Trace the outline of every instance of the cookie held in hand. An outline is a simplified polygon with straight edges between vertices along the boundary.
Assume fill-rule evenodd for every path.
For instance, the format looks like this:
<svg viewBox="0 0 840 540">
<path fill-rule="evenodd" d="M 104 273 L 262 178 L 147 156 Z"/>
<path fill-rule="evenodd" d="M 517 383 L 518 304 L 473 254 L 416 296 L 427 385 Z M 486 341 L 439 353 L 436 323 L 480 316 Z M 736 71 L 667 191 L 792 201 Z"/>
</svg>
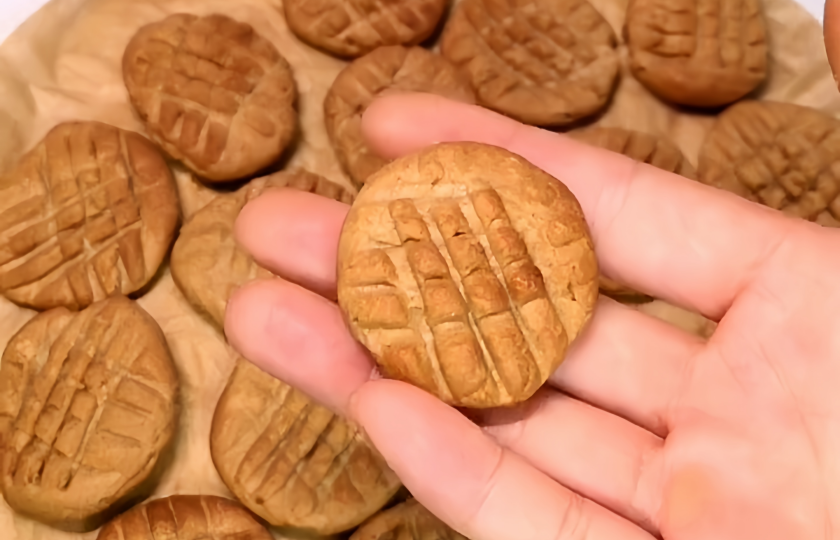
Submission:
<svg viewBox="0 0 840 540">
<path fill-rule="evenodd" d="M 304 170 L 284 171 L 251 181 L 246 185 L 233 193 L 219 195 L 194 215 L 182 228 L 171 255 L 171 270 L 174 281 L 190 303 L 198 312 L 207 317 L 219 329 L 223 329 L 225 312 L 228 300 L 235 289 L 251 281 L 262 278 L 269 278 L 274 275 L 257 265 L 251 256 L 239 247 L 234 238 L 234 224 L 240 212 L 245 205 L 269 188 L 289 188 L 308 192 L 348 204 L 352 203 L 354 195 L 342 187 L 316 174 Z"/>
<path fill-rule="evenodd" d="M 728 104 L 744 97 L 760 85 L 766 78 L 769 64 L 768 57 L 767 32 L 760 0 L 723 0 L 709 4 L 699 0 L 629 0 L 624 31 L 629 53 L 630 68 L 634 76 L 653 93 L 666 100 L 677 104 L 701 107 L 716 107 Z"/>
<path fill-rule="evenodd" d="M 124 81 L 134 108 L 145 123 L 151 138 L 171 156 L 181 161 L 201 177 L 212 182 L 236 180 L 252 175 L 276 161 L 291 141 L 296 128 L 297 114 L 295 110 L 296 90 L 290 66 L 270 42 L 256 33 L 251 26 L 218 14 L 202 17 L 176 13 L 161 21 L 142 27 L 126 47 L 122 63 Z"/>
<path fill-rule="evenodd" d="M 5 501 L 17 512 L 60 529 L 87 533 L 151 493 L 164 464 L 178 422 L 178 378 L 164 335 L 154 320 L 134 302 L 117 295 L 74 313 L 60 307 L 37 315 L 10 340 L 0 362 L 0 483 Z"/>
<path fill-rule="evenodd" d="M 180 540 L 190 539 L 223 540 L 273 540 L 272 534 L 239 504 L 231 500 L 215 496 L 200 495 L 175 495 L 168 497 L 154 500 L 133 508 L 115 519 L 103 527 L 97 536 L 97 540 L 162 540 L 162 538 Z"/>
<path fill-rule="evenodd" d="M 432 514 L 414 499 L 410 499 L 405 502 L 393 507 L 378 514 L 359 527 L 350 538 L 350 540 L 385 540 L 389 539 L 402 540 L 423 540 L 427 539 L 442 540 L 466 540 L 466 538 L 449 527 Z"/>
<path fill-rule="evenodd" d="M 399 92 L 421 92 L 435 94 L 466 103 L 475 103 L 475 97 L 469 83 L 455 67 L 443 57 L 419 47 L 390 46 L 379 48 L 349 64 L 334 81 L 324 101 L 324 113 L 327 132 L 342 166 L 356 184 L 364 184 L 367 178 L 388 162 L 374 153 L 367 145 L 361 131 L 362 116 L 370 104 L 380 95 Z"/>
<path fill-rule="evenodd" d="M 335 534 L 353 528 L 384 506 L 400 488 L 400 481 L 354 425 L 314 402 L 303 394 L 240 358 L 217 405 L 212 426 L 210 445 L 213 461 L 224 482 L 239 500 L 272 525 L 297 528 L 321 535 Z"/>
<path fill-rule="evenodd" d="M 115 293 L 127 295 L 142 289 L 152 280 L 170 247 L 179 221 L 178 199 L 172 175 L 159 151 L 141 135 L 97 122 L 71 122 L 57 125 L 0 180 L 0 292 L 17 304 L 39 310 L 61 307 L 78 310 Z"/>
<path fill-rule="evenodd" d="M 587 0 L 463 0 L 456 7 L 445 27 L 441 40 L 441 53 L 469 77 L 480 104 L 524 123 L 541 126 L 562 126 L 596 113 L 605 107 L 615 86 L 619 71 L 616 34 L 606 21 Z"/>
<path fill-rule="evenodd" d="M 312 46 L 321 49 L 339 57 L 349 58 L 362 56 L 381 46 L 400 45 L 410 46 L 419 44 L 432 34 L 446 11 L 448 0 L 383 0 L 376 2 L 364 0 L 284 0 L 283 4 L 287 23 L 290 30 L 302 40 Z"/>
<path fill-rule="evenodd" d="M 832 227 L 840 227 L 840 121 L 815 109 L 785 103 L 771 102 L 743 101 L 730 107 L 719 116 L 701 148 L 698 169 L 698 178 L 703 183 L 732 192 L 752 201 L 757 202 L 791 215 Z"/>
<path fill-rule="evenodd" d="M 569 344 L 579 335 L 591 316 L 598 296 L 598 270 L 593 245 L 580 205 L 571 192 L 560 182 L 521 158 L 501 148 L 473 143 L 440 144 L 388 164 L 370 179 L 350 210 L 340 238 L 338 261 L 338 300 L 354 336 L 370 351 L 385 376 L 415 384 L 453 405 L 480 408 L 512 404 L 528 399 L 563 361 Z"/>
</svg>

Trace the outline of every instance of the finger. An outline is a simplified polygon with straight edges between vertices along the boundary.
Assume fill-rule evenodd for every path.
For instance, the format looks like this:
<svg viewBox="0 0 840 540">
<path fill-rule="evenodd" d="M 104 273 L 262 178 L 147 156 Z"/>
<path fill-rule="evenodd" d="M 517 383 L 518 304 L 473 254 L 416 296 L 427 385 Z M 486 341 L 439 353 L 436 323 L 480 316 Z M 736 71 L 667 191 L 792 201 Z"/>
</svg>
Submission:
<svg viewBox="0 0 840 540">
<path fill-rule="evenodd" d="M 421 390 L 399 382 L 382 380 L 365 383 L 354 396 L 351 410 L 353 419 L 361 425 L 392 468 L 420 503 L 466 537 L 484 540 L 654 540 L 652 536 L 639 527 L 562 486 L 535 469 L 514 453 L 503 449 L 461 414 Z"/>
<path fill-rule="evenodd" d="M 660 436 L 665 436 L 671 428 L 673 413 L 690 375 L 694 359 L 706 345 L 702 339 L 655 318 L 628 307 L 603 296 L 588 327 L 573 344 L 564 362 L 549 379 L 550 384 L 580 399 L 631 421 Z"/>
<path fill-rule="evenodd" d="M 476 106 L 450 101 L 438 96 L 414 94 L 384 97 L 371 104 L 363 118 L 363 131 L 376 152 L 388 157 L 395 157 L 438 142 L 467 140 L 500 146 L 520 155 L 566 184 L 577 197 L 589 222 L 600 263 L 605 274 L 640 291 L 701 313 L 715 320 L 719 319 L 742 289 L 749 284 L 763 263 L 786 237 L 794 222 L 779 213 L 736 196 L 632 160 L 622 155 L 586 145 L 562 135 L 527 126 Z"/>
<path fill-rule="evenodd" d="M 555 391 L 544 389 L 528 402 L 516 408 L 486 410 L 477 420 L 498 443 L 521 456 L 538 469 L 572 490 L 641 525 L 652 532 L 657 530 L 656 510 L 659 506 L 655 481 L 660 466 L 663 439 L 619 417 Z"/>
<path fill-rule="evenodd" d="M 225 332 L 231 345 L 243 356 L 271 375 L 297 388 L 315 400 L 341 414 L 345 414 L 350 396 L 366 381 L 370 379 L 373 368 L 371 359 L 363 348 L 348 332 L 339 309 L 335 304 L 309 290 L 277 278 L 253 282 L 237 290 L 228 302 L 225 323 Z"/>
<path fill-rule="evenodd" d="M 608 299 L 602 299 L 588 328 L 575 342 L 563 364 L 549 381 L 557 387 L 587 402 L 626 418 L 662 436 L 668 432 L 670 412 L 680 393 L 690 359 L 704 345 L 700 340 L 671 326 Z M 320 401 L 331 400 L 332 406 L 344 406 L 342 402 L 335 402 L 336 396 L 346 399 L 360 380 L 366 380 L 372 368 L 371 358 L 349 335 L 338 307 L 303 289 L 282 281 L 268 281 L 247 286 L 234 295 L 229 304 L 227 332 L 234 345 L 240 343 L 243 354 L 280 378 L 296 385 Z M 276 259 L 270 269 L 285 275 L 302 275 L 308 267 L 319 268 L 322 276 L 329 275 L 325 268 L 335 269 L 335 253 L 318 243 L 331 244 L 334 236 L 308 221 L 319 221 L 336 210 L 332 204 L 322 204 L 322 199 L 302 198 L 290 190 L 272 193 L 265 206 L 253 205 L 238 224 L 242 242 L 250 249 Z M 282 231 L 287 228 L 299 230 L 300 234 L 295 236 L 297 251 L 285 251 L 283 256 L 272 255 L 271 242 L 256 241 L 250 236 L 266 230 Z M 324 387 L 321 372 L 343 373 L 349 366 L 359 366 L 360 376 L 335 381 L 340 384 L 350 382 L 349 388 L 336 394 L 334 389 Z M 298 346 L 302 342 L 319 360 L 309 365 Z M 308 209 L 303 215 L 275 210 L 297 206 Z M 320 347 L 341 339 L 342 346 L 334 351 Z M 334 288 L 334 277 L 320 280 L 322 288 Z M 320 362 L 333 362 L 335 366 L 320 365 Z M 272 238 L 285 234 L 279 231 Z"/>
<path fill-rule="evenodd" d="M 236 240 L 262 266 L 272 272 L 329 298 L 335 298 L 336 264 L 339 234 L 350 206 L 321 196 L 292 189 L 279 188 L 267 191 L 247 204 L 240 213 L 235 225 L 234 232 Z"/>
</svg>

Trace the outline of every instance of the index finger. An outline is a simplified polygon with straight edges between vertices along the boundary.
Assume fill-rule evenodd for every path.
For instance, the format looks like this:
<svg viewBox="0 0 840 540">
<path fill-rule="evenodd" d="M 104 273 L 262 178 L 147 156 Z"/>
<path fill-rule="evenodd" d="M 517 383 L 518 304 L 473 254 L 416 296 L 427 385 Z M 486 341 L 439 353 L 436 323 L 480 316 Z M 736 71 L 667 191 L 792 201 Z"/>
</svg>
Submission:
<svg viewBox="0 0 840 540">
<path fill-rule="evenodd" d="M 579 200 L 589 223 L 602 271 L 607 275 L 645 293 L 701 313 L 710 318 L 719 319 L 742 289 L 751 282 L 764 263 L 795 227 L 794 221 L 777 212 L 734 195 L 632 160 L 622 155 L 586 145 L 559 134 L 528 126 L 476 106 L 453 102 L 439 96 L 413 94 L 381 97 L 368 108 L 363 118 L 363 130 L 372 148 L 383 157 L 394 158 L 440 142 L 471 141 L 500 146 L 520 155 L 567 185 Z"/>
</svg>

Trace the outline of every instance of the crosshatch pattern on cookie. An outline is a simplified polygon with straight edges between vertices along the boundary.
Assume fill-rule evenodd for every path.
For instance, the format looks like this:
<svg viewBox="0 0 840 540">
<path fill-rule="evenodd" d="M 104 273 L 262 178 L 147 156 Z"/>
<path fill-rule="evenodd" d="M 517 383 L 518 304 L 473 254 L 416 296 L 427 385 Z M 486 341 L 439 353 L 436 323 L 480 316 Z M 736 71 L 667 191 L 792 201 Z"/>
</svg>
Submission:
<svg viewBox="0 0 840 540">
<path fill-rule="evenodd" d="M 97 540 L 189 540 L 193 539 L 216 540 L 273 540 L 273 536 L 250 513 L 237 503 L 231 500 L 214 496 L 184 495 L 175 495 L 146 503 L 135 507 L 103 527 L 97 536 Z"/>
<path fill-rule="evenodd" d="M 253 280 L 272 277 L 271 272 L 259 266 L 249 254 L 239 246 L 234 237 L 234 226 L 239 213 L 246 204 L 271 188 L 289 188 L 310 193 L 348 204 L 353 202 L 355 195 L 339 185 L 319 175 L 301 169 L 281 172 L 253 180 L 235 193 L 219 195 L 191 218 L 182 228 L 171 255 L 171 270 L 174 281 L 193 307 L 208 317 L 219 329 L 223 328 L 225 312 L 228 300 L 235 289 Z"/>
<path fill-rule="evenodd" d="M 398 45 L 416 45 L 423 41 L 434 31 L 446 8 L 447 0 L 384 0 L 373 2 L 366 0 L 285 0 L 284 5 L 286 18 L 291 30 L 302 39 L 315 47 L 319 47 L 339 56 L 352 57 L 361 56 L 381 46 Z"/>
<path fill-rule="evenodd" d="M 224 481 L 240 501 L 273 525 L 302 528 L 321 534 L 333 534 L 355 527 L 383 506 L 399 490 L 400 482 L 378 454 L 363 438 L 356 426 L 314 402 L 303 394 L 240 358 L 217 407 L 211 435 L 211 449 L 214 462 Z"/>
<path fill-rule="evenodd" d="M 467 539 L 449 527 L 412 498 L 403 503 L 383 511 L 366 522 L 351 536 L 349 540 L 384 540 L 388 539 L 409 540 L 465 540 Z"/>
<path fill-rule="evenodd" d="M 704 0 L 632 0 L 628 7 L 625 31 L 630 53 L 631 66 L 637 76 L 657 93 L 681 103 L 700 106 L 722 105 L 738 99 L 756 87 L 766 76 L 768 61 L 767 33 L 760 0 L 726 0 L 711 2 Z"/>
<path fill-rule="evenodd" d="M 14 508 L 62 525 L 94 519 L 149 476 L 176 425 L 177 376 L 162 333 L 151 318 L 127 298 L 116 297 L 95 304 L 76 314 L 61 308 L 38 315 L 13 338 L 4 353 L 0 367 L 0 479 L 6 501 Z"/>
<path fill-rule="evenodd" d="M 833 227 L 840 227 L 840 121 L 813 109 L 785 103 L 745 101 L 732 106 L 721 115 L 710 132 L 701 150 L 698 172 L 699 178 L 704 183 L 733 192 L 752 201 L 757 202 L 791 215 Z"/>
<path fill-rule="evenodd" d="M 611 92 L 618 73 L 618 57 L 616 51 L 616 36 L 606 21 L 587 0 L 465 0 L 457 6 L 444 31 L 441 43 L 441 53 L 469 76 L 482 104 L 527 123 L 542 125 L 561 125 L 592 114 L 604 106 Z"/>
<path fill-rule="evenodd" d="M 39 309 L 63 306 L 73 309 L 82 308 L 115 292 L 125 294 L 139 290 L 154 276 L 171 242 L 178 219 L 177 197 L 170 171 L 157 150 L 141 136 L 99 123 L 65 123 L 50 131 L 43 141 L 22 160 L 15 170 L 0 180 L 0 290 L 13 301 Z"/>
<path fill-rule="evenodd" d="M 221 15 L 201 17 L 180 14 L 141 29 L 127 48 L 123 66 L 127 87 L 133 103 L 152 134 L 174 158 L 182 159 L 199 173 L 214 179 L 231 179 L 258 170 L 277 158 L 291 138 L 295 120 L 293 105 L 296 93 L 289 65 L 270 42 L 255 33 L 252 27 Z"/>
<path fill-rule="evenodd" d="M 475 103 L 475 96 L 466 78 L 446 59 L 419 47 L 384 46 L 351 63 L 338 75 L 324 101 L 324 112 L 327 131 L 341 165 L 356 183 L 363 184 L 368 177 L 388 162 L 368 148 L 361 131 L 361 118 L 368 106 L 380 95 L 393 92 L 421 92 L 435 94 L 466 103 Z"/>
<path fill-rule="evenodd" d="M 454 198 L 400 199 L 360 210 L 365 219 L 377 220 L 379 239 L 371 238 L 367 249 L 361 249 L 348 261 L 342 282 L 346 288 L 348 317 L 365 337 L 363 343 L 374 352 L 387 376 L 409 381 L 450 401 L 476 406 L 487 400 L 505 402 L 521 400 L 532 394 L 562 360 L 570 339 L 560 315 L 549 297 L 541 271 L 534 264 L 519 232 L 513 227 L 500 198 L 493 189 L 481 189 Z M 588 241 L 582 238 L 565 238 L 559 249 L 578 250 L 576 243 Z M 574 298 L 573 283 L 557 285 L 566 288 L 561 294 Z"/>
</svg>

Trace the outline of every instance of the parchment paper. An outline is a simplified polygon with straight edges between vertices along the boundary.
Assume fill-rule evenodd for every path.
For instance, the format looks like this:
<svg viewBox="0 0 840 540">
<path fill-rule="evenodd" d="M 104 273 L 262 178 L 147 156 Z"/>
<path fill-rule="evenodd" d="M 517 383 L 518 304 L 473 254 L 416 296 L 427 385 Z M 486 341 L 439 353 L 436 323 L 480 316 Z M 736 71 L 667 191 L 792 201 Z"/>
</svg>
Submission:
<svg viewBox="0 0 840 540">
<path fill-rule="evenodd" d="M 0 46 L 0 172 L 5 172 L 55 124 L 70 120 L 100 120 L 129 130 L 144 131 L 130 107 L 121 77 L 120 62 L 125 45 L 139 27 L 176 12 L 203 14 L 219 12 L 247 22 L 273 43 L 292 65 L 301 97 L 299 101 L 301 139 L 286 163 L 303 166 L 350 187 L 332 152 L 324 129 L 321 106 L 328 87 L 345 63 L 307 47 L 291 35 L 282 16 L 281 0 L 53 0 L 24 24 Z M 209 452 L 208 436 L 215 405 L 233 365 L 234 356 L 222 336 L 193 311 L 173 283 L 168 269 L 139 303 L 157 320 L 167 337 L 181 376 L 184 411 L 174 459 L 153 497 L 180 493 L 230 495 L 213 467 Z M 792 0 L 764 0 L 771 40 L 772 73 L 759 97 L 812 106 L 834 115 L 840 114 L 840 99 L 825 56 L 821 25 Z M 694 165 L 705 133 L 713 119 L 709 116 L 670 109 L 644 90 L 626 71 L 610 108 L 597 122 L 603 125 L 621 126 L 666 136 L 677 143 Z M 15 515 L 0 497 L 0 540 L 93 540 L 97 532 L 82 535 L 61 532 Z M 186 218 L 215 196 L 214 191 L 199 184 L 189 173 L 173 164 Z M 702 318 L 658 301 L 639 308 L 699 334 L 708 334 L 713 326 Z M 4 348 L 10 337 L 35 314 L 0 298 L 0 347 Z M 591 0 L 620 34 L 626 0 Z"/>
</svg>

